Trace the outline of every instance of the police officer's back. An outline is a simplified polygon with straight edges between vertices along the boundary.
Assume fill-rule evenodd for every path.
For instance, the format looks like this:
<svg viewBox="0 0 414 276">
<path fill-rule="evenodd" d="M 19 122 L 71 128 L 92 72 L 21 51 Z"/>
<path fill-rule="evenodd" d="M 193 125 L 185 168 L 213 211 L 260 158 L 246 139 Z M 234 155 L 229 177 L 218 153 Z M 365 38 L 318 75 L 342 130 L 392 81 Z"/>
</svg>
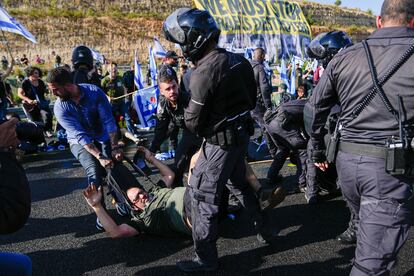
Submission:
<svg viewBox="0 0 414 276">
<path fill-rule="evenodd" d="M 306 107 L 310 115 L 306 118 L 311 124 L 311 140 L 314 147 L 313 160 L 318 167 L 324 170 L 328 165 L 325 161 L 323 141 L 323 128 L 330 109 L 335 103 L 340 103 L 342 110 L 339 120 L 341 125 L 339 132 L 340 136 L 336 161 L 342 192 L 353 214 L 359 215 L 360 220 L 357 232 L 357 245 L 351 275 L 388 275 L 395 262 L 397 254 L 407 238 L 413 207 L 412 193 L 413 151 L 411 146 L 414 116 L 414 95 L 412 91 L 414 80 L 412 74 L 414 67 L 413 57 L 409 58 L 409 49 L 414 50 L 414 15 L 414 3 L 410 0 L 385 0 L 382 7 L 381 16 L 377 20 L 378 30 L 368 37 L 367 42 L 360 43 L 338 53 L 331 61 L 326 69 Z M 389 70 L 394 65 L 398 70 Z M 396 72 L 390 75 L 390 71 Z"/>
</svg>

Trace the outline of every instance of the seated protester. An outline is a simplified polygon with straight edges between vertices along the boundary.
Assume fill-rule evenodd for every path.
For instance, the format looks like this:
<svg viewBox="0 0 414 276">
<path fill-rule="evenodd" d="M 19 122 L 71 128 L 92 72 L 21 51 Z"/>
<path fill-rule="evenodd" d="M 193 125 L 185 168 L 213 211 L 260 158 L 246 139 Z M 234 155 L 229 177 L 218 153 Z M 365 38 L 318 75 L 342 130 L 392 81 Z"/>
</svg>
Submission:
<svg viewBox="0 0 414 276">
<path fill-rule="evenodd" d="M 35 122 L 44 122 L 44 127 L 45 135 L 49 137 L 53 136 L 52 129 L 52 120 L 53 116 L 49 106 L 50 102 L 45 96 L 48 92 L 46 85 L 41 79 L 42 73 L 40 69 L 36 67 L 28 67 L 26 70 L 27 76 L 28 78 L 24 80 L 21 86 L 18 90 L 18 96 L 23 102 L 23 108 L 26 115 L 29 120 Z"/>
<path fill-rule="evenodd" d="M 278 87 L 278 91 L 272 93 L 272 101 L 275 107 L 277 107 L 281 104 L 289 101 L 293 99 L 292 98 L 291 96 L 287 91 L 287 86 L 285 83 L 281 83 Z"/>
<path fill-rule="evenodd" d="M 303 99 L 307 99 L 308 98 L 306 92 L 305 93 L 305 89 L 304 85 L 300 85 L 297 90 L 297 100 Z"/>
<path fill-rule="evenodd" d="M 267 177 L 272 184 L 276 183 L 279 176 L 280 171 L 291 152 L 299 155 L 298 156 L 297 164 L 298 188 L 302 191 L 304 191 L 306 186 L 306 166 L 307 154 L 306 150 L 307 146 L 307 139 L 304 138 L 303 133 L 304 128 L 303 115 L 303 111 L 306 100 L 294 100 L 280 105 L 276 111 L 269 116 L 265 116 L 265 121 L 266 127 L 270 135 L 277 147 L 277 151 L 273 161 L 269 169 Z"/>
<path fill-rule="evenodd" d="M 191 157 L 200 147 L 203 140 L 189 131 L 185 125 L 184 120 L 184 110 L 188 105 L 190 98 L 189 94 L 184 91 L 179 90 L 174 73 L 165 66 L 160 70 L 158 77 L 158 83 L 161 95 L 157 109 L 157 120 L 153 139 L 150 147 L 150 151 L 155 153 L 159 150 L 161 145 L 166 139 L 169 133 L 169 127 L 171 123 L 175 126 L 180 128 L 183 130 L 181 139 L 178 143 L 175 157 L 174 168 L 176 176 L 174 185 L 178 185 L 181 182 L 184 172 L 188 171 L 189 164 Z"/>
<path fill-rule="evenodd" d="M 131 217 L 131 221 L 121 225 L 117 225 L 101 204 L 102 192 L 101 188 L 97 189 L 95 185 L 91 184 L 88 188 L 83 191 L 85 199 L 91 208 L 93 209 L 109 236 L 114 238 L 135 236 L 141 233 L 147 233 L 165 236 L 172 236 L 180 234 L 191 236 L 191 200 L 189 195 L 189 191 L 186 187 L 164 188 L 166 186 L 171 186 L 174 180 L 175 174 L 169 167 L 155 158 L 154 154 L 144 147 L 138 147 L 138 151 L 143 152 L 147 162 L 151 163 L 160 170 L 161 177 L 156 186 L 151 187 L 148 192 L 141 186 L 130 172 L 126 172 L 127 168 L 122 165 L 118 164 L 112 169 L 112 174 L 116 174 L 116 178 L 121 180 L 118 184 L 127 198 L 132 208 Z M 268 196 L 268 204 L 265 209 L 274 207 L 284 199 L 281 195 L 273 190 Z M 249 179 L 255 178 L 254 174 L 250 171 Z M 255 179 L 258 190 L 260 188 L 260 183 Z"/>
</svg>

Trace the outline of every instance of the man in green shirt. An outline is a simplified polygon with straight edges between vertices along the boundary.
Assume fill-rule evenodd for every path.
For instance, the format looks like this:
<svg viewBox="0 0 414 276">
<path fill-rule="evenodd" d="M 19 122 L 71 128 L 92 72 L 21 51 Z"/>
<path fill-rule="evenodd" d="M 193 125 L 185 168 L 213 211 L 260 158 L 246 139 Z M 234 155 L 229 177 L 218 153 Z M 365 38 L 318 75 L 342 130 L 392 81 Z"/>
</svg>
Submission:
<svg viewBox="0 0 414 276">
<path fill-rule="evenodd" d="M 116 120 L 121 114 L 125 118 L 129 118 L 129 116 L 125 116 L 125 113 L 129 111 L 127 106 L 125 97 L 119 99 L 115 99 L 126 94 L 126 88 L 124 87 L 122 77 L 118 74 L 117 63 L 111 62 L 109 65 L 109 75 L 102 79 L 101 84 L 102 88 L 104 92 L 107 96 L 111 104 L 112 108 L 112 112 Z M 118 139 L 121 135 L 118 125 Z"/>
<path fill-rule="evenodd" d="M 101 188 L 97 189 L 95 185 L 91 184 L 88 188 L 83 191 L 84 196 L 89 206 L 93 209 L 108 235 L 114 238 L 135 236 L 141 233 L 148 233 L 166 236 L 175 236 L 179 234 L 191 236 L 191 200 L 188 191 L 185 187 L 169 188 L 162 188 L 167 186 L 171 186 L 175 176 L 173 171 L 166 165 L 155 158 L 154 154 L 144 147 L 138 147 L 138 151 L 143 153 L 146 161 L 152 164 L 159 169 L 161 177 L 157 184 L 147 191 L 140 185 L 132 174 L 127 172 L 128 169 L 122 165 L 115 166 L 112 173 L 118 184 L 125 194 L 133 210 L 131 213 L 132 217 L 130 221 L 121 225 L 117 225 L 102 206 L 101 203 L 102 192 Z M 261 193 L 265 195 L 268 202 L 267 207 L 273 208 L 283 200 L 285 196 L 284 192 L 274 189 L 274 190 Z M 258 191 L 255 186 L 260 190 L 260 185 L 252 170 L 247 170 L 246 178 L 251 182 L 256 182 L 251 185 L 256 192 Z"/>
</svg>

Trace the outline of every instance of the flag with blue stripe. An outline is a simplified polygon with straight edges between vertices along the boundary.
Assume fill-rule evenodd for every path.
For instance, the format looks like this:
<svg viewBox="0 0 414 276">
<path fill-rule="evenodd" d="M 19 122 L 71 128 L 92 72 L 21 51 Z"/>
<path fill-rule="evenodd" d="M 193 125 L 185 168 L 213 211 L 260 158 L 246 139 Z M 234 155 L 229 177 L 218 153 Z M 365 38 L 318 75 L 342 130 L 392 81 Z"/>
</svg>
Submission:
<svg viewBox="0 0 414 276">
<path fill-rule="evenodd" d="M 91 52 L 92 52 L 93 58 L 94 60 L 98 61 L 103 64 L 104 62 L 104 58 L 100 52 L 92 48 L 90 48 Z"/>
<path fill-rule="evenodd" d="M 151 46 L 149 46 L 149 69 L 153 85 L 157 84 L 156 83 L 157 75 L 157 68 L 154 55 L 153 50 Z"/>
<path fill-rule="evenodd" d="M 155 127 L 156 123 L 157 106 L 158 102 L 157 100 L 159 95 L 159 90 L 157 85 L 142 89 L 138 91 L 134 94 L 133 99 L 134 106 L 136 110 L 141 124 L 140 127 L 143 128 Z"/>
<path fill-rule="evenodd" d="M 134 82 L 137 89 L 143 89 L 144 87 L 142 80 L 142 73 L 141 66 L 138 62 L 137 58 L 137 54 L 135 51 L 134 66 Z"/>
<path fill-rule="evenodd" d="M 296 95 L 296 68 L 295 57 L 293 57 L 292 66 L 291 76 L 290 83 L 290 94 L 292 95 Z"/>
<path fill-rule="evenodd" d="M 15 19 L 8 14 L 6 10 L 1 7 L 0 8 L 0 29 L 7 32 L 10 32 L 22 35 L 24 37 L 34 43 L 38 43 L 37 42 L 34 36 L 23 26 Z"/>
<path fill-rule="evenodd" d="M 287 91 L 290 91 L 290 85 L 288 76 L 287 71 L 286 65 L 284 59 L 281 60 L 280 76 L 282 83 L 286 84 L 287 86 Z"/>
<path fill-rule="evenodd" d="M 159 41 L 157 37 L 154 37 L 154 47 L 155 55 L 156 57 L 160 57 L 162 58 L 166 56 L 166 52 L 165 50 Z"/>
</svg>

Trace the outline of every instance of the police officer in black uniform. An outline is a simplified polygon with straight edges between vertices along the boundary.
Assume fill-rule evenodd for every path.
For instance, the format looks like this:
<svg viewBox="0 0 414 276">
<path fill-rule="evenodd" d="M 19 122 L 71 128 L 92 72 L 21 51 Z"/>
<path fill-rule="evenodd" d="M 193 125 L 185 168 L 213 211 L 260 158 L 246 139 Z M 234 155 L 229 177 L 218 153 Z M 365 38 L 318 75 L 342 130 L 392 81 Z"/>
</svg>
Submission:
<svg viewBox="0 0 414 276">
<path fill-rule="evenodd" d="M 348 35 L 342 31 L 333 31 L 326 33 L 322 33 L 314 38 L 307 49 L 308 57 L 319 59 L 319 62 L 325 69 L 334 56 L 343 49 L 352 45 L 352 42 Z M 358 214 L 354 214 L 350 207 L 351 217 L 348 227 L 345 231 L 336 237 L 339 242 L 345 244 L 354 244 L 356 241 L 356 233 L 359 223 L 359 219 Z M 326 129 L 328 132 L 324 142 L 330 141 L 326 138 L 335 132 L 335 128 L 337 124 L 337 119 L 340 112 L 340 107 L 335 105 L 331 112 L 331 116 L 327 122 Z M 320 175 L 321 171 L 316 169 L 313 165 L 312 159 L 308 159 L 307 174 L 307 178 L 312 177 L 312 175 Z M 306 196 L 310 199 L 315 198 L 316 192 L 317 190 L 308 185 L 306 192 Z M 330 171 L 337 170 L 332 162 L 327 170 Z M 313 151 L 312 143 L 308 143 L 308 151 Z M 312 133 L 311 126 L 306 125 L 308 133 Z M 305 114 L 304 116 L 310 117 L 313 114 Z M 312 155 L 309 152 L 308 156 Z"/>
<path fill-rule="evenodd" d="M 184 91 L 180 91 L 176 80 L 176 76 L 168 67 L 163 70 L 160 70 L 158 77 L 158 83 L 161 95 L 163 96 L 164 100 L 159 102 L 157 109 L 157 123 L 155 128 L 154 137 L 150 147 L 150 151 L 154 152 L 158 151 L 161 145 L 168 136 L 169 128 L 170 124 L 179 129 L 183 130 L 181 139 L 178 144 L 175 157 L 174 168 L 176 175 L 174 185 L 180 184 L 184 172 L 188 171 L 190 161 L 193 154 L 197 152 L 201 145 L 202 139 L 189 131 L 185 125 L 184 120 L 184 110 L 188 105 L 190 98 L 189 94 Z"/>
<path fill-rule="evenodd" d="M 306 107 L 309 113 L 307 117 L 311 127 L 311 140 L 314 149 L 312 155 L 313 160 L 320 169 L 325 170 L 329 164 L 326 162 L 322 132 L 329 110 L 335 104 L 340 102 L 342 110 L 339 120 L 341 126 L 339 143 L 331 143 L 339 148 L 336 160 L 339 180 L 343 194 L 354 214 L 359 214 L 360 223 L 357 232 L 357 245 L 351 275 L 389 275 L 400 249 L 407 239 L 413 212 L 413 149 L 414 95 L 412 89 L 414 82 L 412 75 L 414 64 L 412 55 L 414 48 L 414 4 L 412 0 L 385 0 L 382 7 L 381 14 L 377 19 L 378 29 L 364 41 L 340 52 L 330 62 Z M 332 152 L 329 146 L 327 153 Z"/>
<path fill-rule="evenodd" d="M 95 73 L 93 62 L 93 56 L 92 52 L 88 47 L 83 45 L 78 45 L 80 46 L 75 47 L 72 53 L 72 63 L 74 71 L 72 72 L 73 78 L 73 83 L 77 84 L 84 83 L 88 83 L 93 84 L 101 88 L 101 84 L 99 76 L 96 71 Z"/>
<path fill-rule="evenodd" d="M 276 152 L 276 147 L 265 128 L 263 118 L 265 111 L 272 108 L 271 95 L 272 89 L 271 82 L 268 78 L 263 63 L 265 59 L 265 50 L 262 48 L 256 48 L 253 53 L 253 58 L 250 62 L 252 66 L 256 83 L 257 89 L 257 100 L 255 109 L 251 113 L 252 117 L 261 128 L 261 139 L 265 138 L 267 146 L 272 157 L 274 157 Z"/>
<path fill-rule="evenodd" d="M 307 100 L 294 100 L 281 104 L 275 112 L 267 112 L 266 114 L 264 123 L 273 141 L 277 146 L 277 150 L 268 172 L 267 178 L 269 179 L 271 184 L 276 183 L 280 170 L 292 151 L 297 158 L 297 174 L 299 183 L 298 185 L 301 190 L 304 190 L 306 186 L 306 165 L 307 155 L 306 151 L 307 143 L 307 138 L 304 133 L 303 110 Z M 296 162 L 293 159 L 292 162 Z"/>
<path fill-rule="evenodd" d="M 256 100 L 256 86 L 253 74 L 252 68 L 246 59 L 239 55 L 231 53 L 217 47 L 220 31 L 211 15 L 207 12 L 195 9 L 182 8 L 173 12 L 166 20 L 163 27 L 167 39 L 181 46 L 184 56 L 197 63 L 190 80 L 191 100 L 188 107 L 185 111 L 185 122 L 188 129 L 192 132 L 204 138 L 200 155 L 190 177 L 190 192 L 192 199 L 192 209 L 193 237 L 196 256 L 193 260 L 181 261 L 177 263 L 178 268 L 186 272 L 207 271 L 213 271 L 217 269 L 218 261 L 216 242 L 218 235 L 218 214 L 223 191 L 228 179 L 234 184 L 227 185 L 231 192 L 236 195 L 249 212 L 253 215 L 258 215 L 258 204 L 249 188 L 245 178 L 245 165 L 244 160 L 250 136 L 253 128 L 250 112 L 255 106 Z M 256 221 L 260 227 L 259 215 Z"/>
<path fill-rule="evenodd" d="M 160 74 L 172 73 L 173 77 L 177 84 L 179 83 L 178 79 L 177 74 L 174 68 L 178 67 L 178 60 L 179 56 L 173 51 L 167 51 L 164 59 L 159 69 Z M 170 142 L 169 146 L 170 150 L 170 153 L 172 153 L 172 157 L 175 157 L 176 153 L 175 152 L 178 146 L 178 136 L 180 127 L 175 125 L 172 121 L 168 127 L 168 129 Z M 160 106 L 168 105 L 168 101 L 161 93 L 158 100 Z"/>
</svg>

